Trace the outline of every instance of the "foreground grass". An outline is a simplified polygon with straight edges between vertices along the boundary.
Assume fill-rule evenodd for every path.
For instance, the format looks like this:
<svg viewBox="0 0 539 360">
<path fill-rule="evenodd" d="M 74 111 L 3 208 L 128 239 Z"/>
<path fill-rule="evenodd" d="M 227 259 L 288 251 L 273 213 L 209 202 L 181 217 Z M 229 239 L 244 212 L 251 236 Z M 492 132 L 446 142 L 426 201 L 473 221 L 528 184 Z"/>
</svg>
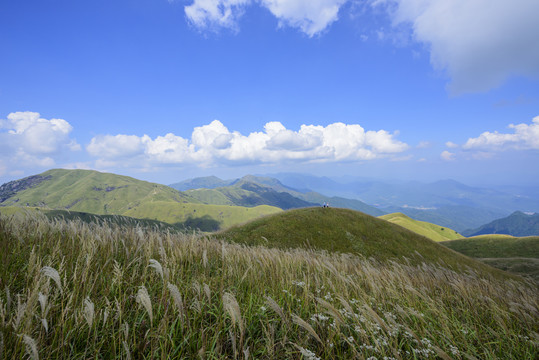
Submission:
<svg viewBox="0 0 539 360">
<path fill-rule="evenodd" d="M 412 266 L 392 261 L 378 262 L 350 255 L 300 250 L 281 250 L 231 244 L 195 235 L 174 234 L 134 228 L 49 220 L 34 213 L 28 216 L 0 217 L 0 358 L 50 358 L 73 359 L 89 358 L 260 359 L 331 359 L 335 358 L 374 359 L 425 359 L 429 358 L 482 359 L 501 358 L 534 359 L 539 350 L 538 288 L 531 283 L 480 276 L 472 270 L 458 273 L 433 264 Z"/>
</svg>

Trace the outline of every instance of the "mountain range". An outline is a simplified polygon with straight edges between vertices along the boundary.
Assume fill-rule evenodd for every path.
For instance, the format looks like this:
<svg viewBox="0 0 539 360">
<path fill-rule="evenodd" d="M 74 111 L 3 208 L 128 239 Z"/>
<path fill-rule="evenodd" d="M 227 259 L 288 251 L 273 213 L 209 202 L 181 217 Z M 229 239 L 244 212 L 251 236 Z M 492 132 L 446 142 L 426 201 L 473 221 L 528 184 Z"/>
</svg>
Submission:
<svg viewBox="0 0 539 360">
<path fill-rule="evenodd" d="M 329 178 L 295 174 L 279 174 L 275 177 L 248 175 L 238 179 L 224 180 L 214 176 L 186 180 L 168 186 L 138 180 L 130 177 L 87 170 L 66 170 L 56 169 L 0 185 L 0 206 L 37 207 L 43 209 L 76 211 L 102 215 L 118 215 L 162 221 L 182 228 L 197 227 L 206 231 L 221 229 L 265 215 L 291 209 L 320 206 L 325 203 L 333 207 L 357 210 L 373 216 L 381 216 L 387 213 L 393 213 L 387 218 L 408 228 L 426 227 L 420 221 L 430 223 L 439 235 L 422 228 L 436 240 L 453 239 L 447 234 L 460 233 L 471 235 L 478 233 L 501 232 L 501 225 L 488 224 L 510 214 L 514 206 L 522 205 L 524 209 L 539 209 L 539 202 L 528 196 L 518 196 L 498 190 L 470 187 L 451 180 L 428 184 L 412 183 L 388 183 L 357 179 L 340 183 Z M 518 220 L 526 214 L 521 212 L 505 221 L 505 233 L 518 236 L 537 234 L 536 223 L 530 224 L 530 220 Z M 358 199 L 346 198 L 338 195 L 354 193 L 367 195 L 377 206 L 370 205 Z M 320 193 L 320 189 L 331 195 Z"/>
<path fill-rule="evenodd" d="M 469 237 L 488 234 L 502 234 L 520 237 L 533 236 L 539 236 L 539 213 L 530 214 L 526 214 L 520 211 L 516 211 L 507 217 L 495 220 L 476 229 L 469 230 L 464 232 L 463 235 Z"/>
</svg>

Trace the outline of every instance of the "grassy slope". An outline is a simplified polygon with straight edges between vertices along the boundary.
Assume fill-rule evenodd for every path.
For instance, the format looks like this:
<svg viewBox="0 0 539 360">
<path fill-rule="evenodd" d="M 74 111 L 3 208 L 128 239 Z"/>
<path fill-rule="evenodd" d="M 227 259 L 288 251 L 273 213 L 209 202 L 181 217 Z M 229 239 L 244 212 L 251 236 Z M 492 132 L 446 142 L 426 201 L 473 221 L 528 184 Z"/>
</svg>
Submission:
<svg viewBox="0 0 539 360">
<path fill-rule="evenodd" d="M 155 201 L 164 201 L 186 203 L 198 203 L 198 201 L 166 186 L 138 180 L 130 177 L 87 170 L 72 170 L 54 169 L 41 174 L 45 177 L 50 175 L 52 178 L 43 182 L 39 186 L 19 192 L 11 199 L 6 200 L 2 205 L 25 205 L 36 206 L 53 209 L 65 209 L 89 212 L 97 214 L 122 214 L 137 204 Z M 14 198 L 18 199 L 17 204 L 10 200 Z"/>
<path fill-rule="evenodd" d="M 539 236 L 518 238 L 507 235 L 481 235 L 479 236 L 457 240 L 443 242 L 442 244 L 454 250 L 462 253 L 468 256 L 476 258 L 511 258 L 515 257 L 530 258 L 539 258 Z"/>
<path fill-rule="evenodd" d="M 442 261 L 450 265 L 464 265 L 488 271 L 494 270 L 436 243 L 431 240 L 392 223 L 353 210 L 332 208 L 309 208 L 288 211 L 255 220 L 242 226 L 235 226 L 216 235 L 230 241 L 252 245 L 262 245 L 286 249 L 293 248 L 311 247 L 318 250 L 326 250 L 331 252 L 354 253 L 383 260 L 390 259 L 414 258 L 413 262 L 438 262 Z M 422 258 L 418 258 L 416 252 L 420 253 Z"/>
<path fill-rule="evenodd" d="M 221 223 L 221 227 L 225 228 L 235 224 L 241 223 L 266 215 L 283 211 L 275 207 L 264 205 L 251 208 L 237 206 L 217 205 L 195 204 L 185 203 L 185 204 L 165 202 L 151 202 L 136 206 L 124 213 L 124 215 L 139 218 L 145 218 L 156 219 L 173 224 L 185 221 L 190 218 L 197 218 L 205 216 L 209 216 Z"/>
<path fill-rule="evenodd" d="M 65 209 L 104 215 L 108 214 L 123 215 L 140 218 L 146 218 L 173 223 L 182 222 L 189 218 L 195 218 L 209 216 L 221 222 L 221 226 L 228 226 L 247 221 L 258 216 L 280 211 L 278 208 L 264 207 L 249 209 L 238 207 L 205 205 L 196 199 L 167 186 L 138 180 L 130 177 L 87 170 L 68 170 L 56 169 L 40 174 L 45 177 L 50 175 L 52 178 L 43 182 L 38 186 L 21 191 L 11 198 L 5 201 L 2 205 L 37 206 L 47 209 Z"/>
<path fill-rule="evenodd" d="M 441 244 L 451 249 L 466 255 L 477 259 L 489 265 L 505 271 L 532 278 L 539 283 L 539 237 L 515 237 L 508 235 L 494 234 L 492 235 L 481 235 L 473 237 L 443 242 Z"/>
<path fill-rule="evenodd" d="M 451 229 L 434 224 L 415 220 L 401 213 L 386 214 L 388 215 L 379 216 L 379 218 L 401 226 L 437 242 L 458 239 L 462 238 L 462 235 Z"/>
</svg>

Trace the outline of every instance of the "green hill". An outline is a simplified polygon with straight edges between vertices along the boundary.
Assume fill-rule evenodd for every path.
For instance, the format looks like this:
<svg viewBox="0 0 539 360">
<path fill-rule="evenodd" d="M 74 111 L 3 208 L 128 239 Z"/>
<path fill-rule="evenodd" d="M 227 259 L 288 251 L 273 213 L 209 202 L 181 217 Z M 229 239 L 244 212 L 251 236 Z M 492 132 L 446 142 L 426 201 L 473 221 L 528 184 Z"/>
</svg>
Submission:
<svg viewBox="0 0 539 360">
<path fill-rule="evenodd" d="M 291 210 L 254 220 L 242 226 L 235 226 L 217 234 L 217 238 L 250 245 L 260 245 L 285 249 L 305 247 L 332 252 L 353 253 L 382 260 L 393 259 L 401 261 L 404 256 L 414 263 L 427 262 L 442 262 L 446 264 L 460 266 L 464 265 L 483 270 L 487 269 L 484 265 L 444 247 L 427 238 L 392 223 L 353 210 L 333 208 L 318 208 L 311 208 Z M 486 271 L 494 270 L 489 267 Z"/>
<path fill-rule="evenodd" d="M 539 259 L 539 236 L 521 237 L 515 237 L 507 235 L 482 235 L 464 239 L 442 242 L 443 245 L 447 247 L 471 257 L 478 258 L 508 258 L 512 257 L 533 258 Z"/>
<path fill-rule="evenodd" d="M 507 217 L 495 220 L 476 229 L 469 230 L 462 232 L 468 236 L 472 236 L 490 234 L 505 234 L 519 237 L 528 236 L 539 236 L 539 213 L 533 214 L 526 214 L 520 211 L 516 211 Z"/>
<path fill-rule="evenodd" d="M 401 213 L 386 214 L 388 215 L 379 216 L 379 218 L 401 226 L 437 242 L 458 239 L 462 238 L 462 235 L 451 229 L 434 224 L 415 220 Z"/>
<path fill-rule="evenodd" d="M 259 216 L 281 211 L 277 208 L 268 206 L 256 207 L 250 209 L 234 206 L 225 206 L 205 205 L 195 198 L 164 185 L 147 182 L 124 176 L 87 170 L 69 170 L 55 169 L 30 177 L 4 184 L 0 189 L 1 206 L 39 207 L 50 210 L 65 210 L 85 212 L 101 215 L 123 215 L 138 218 L 145 218 L 167 222 L 172 224 L 189 222 L 193 223 L 200 222 L 208 224 L 213 220 L 218 221 L 221 228 L 250 220 Z"/>
<path fill-rule="evenodd" d="M 441 242 L 441 244 L 453 250 L 481 261 L 496 268 L 534 279 L 535 281 L 539 282 L 539 236 L 521 237 L 515 237 L 508 235 L 494 234 L 492 235 L 481 235 L 464 239 Z"/>
</svg>

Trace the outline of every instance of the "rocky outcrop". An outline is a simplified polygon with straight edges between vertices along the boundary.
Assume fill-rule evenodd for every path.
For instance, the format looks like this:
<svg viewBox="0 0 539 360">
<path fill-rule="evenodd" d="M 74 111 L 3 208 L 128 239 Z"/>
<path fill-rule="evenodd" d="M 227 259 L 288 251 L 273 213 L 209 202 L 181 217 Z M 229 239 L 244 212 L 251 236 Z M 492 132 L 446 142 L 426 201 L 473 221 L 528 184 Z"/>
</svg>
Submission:
<svg viewBox="0 0 539 360">
<path fill-rule="evenodd" d="M 2 203 L 8 199 L 12 197 L 19 192 L 36 186 L 43 182 L 52 178 L 52 175 L 47 176 L 35 175 L 26 178 L 9 182 L 4 184 L 0 186 L 0 203 Z"/>
</svg>

